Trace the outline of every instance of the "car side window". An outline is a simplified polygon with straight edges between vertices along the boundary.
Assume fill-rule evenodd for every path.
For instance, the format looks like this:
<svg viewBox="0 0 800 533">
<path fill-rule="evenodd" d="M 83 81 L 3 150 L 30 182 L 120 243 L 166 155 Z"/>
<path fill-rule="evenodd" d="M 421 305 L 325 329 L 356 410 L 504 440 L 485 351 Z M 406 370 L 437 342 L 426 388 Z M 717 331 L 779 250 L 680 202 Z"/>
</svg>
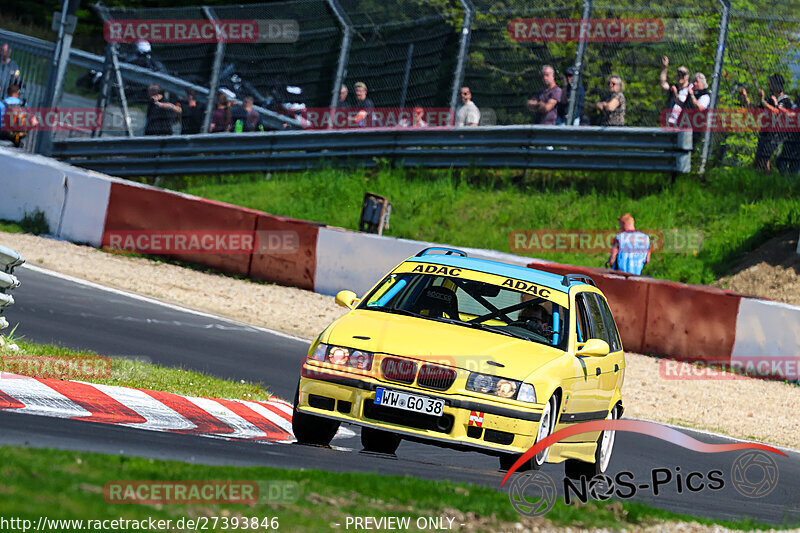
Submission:
<svg viewBox="0 0 800 533">
<path fill-rule="evenodd" d="M 591 336 L 591 331 L 589 327 L 589 323 L 587 306 L 582 294 L 576 295 L 577 312 L 576 316 L 577 334 L 577 338 L 578 342 L 586 342 Z"/>
<path fill-rule="evenodd" d="M 594 297 L 593 293 L 580 293 L 577 298 L 583 303 L 583 308 L 587 311 L 588 327 L 589 334 L 587 338 L 594 338 L 604 340 L 608 342 L 608 336 L 601 309 L 598 303 Z"/>
<path fill-rule="evenodd" d="M 622 346 L 619 333 L 615 323 L 611 312 L 606 300 L 598 294 L 594 293 L 592 295 L 600 308 L 605 323 L 605 327 L 608 338 L 606 339 L 610 346 L 611 352 L 615 352 L 621 350 Z"/>
</svg>

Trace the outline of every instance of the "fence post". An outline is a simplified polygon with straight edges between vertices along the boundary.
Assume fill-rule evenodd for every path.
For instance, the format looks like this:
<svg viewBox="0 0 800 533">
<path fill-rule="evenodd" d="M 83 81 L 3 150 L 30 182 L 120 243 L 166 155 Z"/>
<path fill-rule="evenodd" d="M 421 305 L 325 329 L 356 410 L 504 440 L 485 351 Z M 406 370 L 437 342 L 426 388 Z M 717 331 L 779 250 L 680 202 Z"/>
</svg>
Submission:
<svg viewBox="0 0 800 533">
<path fill-rule="evenodd" d="M 327 0 L 328 5 L 338 20 L 343 30 L 343 34 L 339 57 L 337 64 L 337 68 L 333 85 L 330 106 L 331 110 L 335 109 L 338 105 L 340 93 L 343 81 L 346 75 L 346 69 L 349 59 L 349 54 L 354 30 L 352 23 L 347 14 L 339 4 L 337 0 Z M 331 126 L 333 125 L 333 121 L 331 121 Z"/>
<path fill-rule="evenodd" d="M 586 39 L 581 38 L 582 34 L 579 31 L 579 39 L 576 53 L 576 57 L 574 67 L 575 71 L 569 97 L 566 121 L 566 126 L 572 126 L 574 121 L 574 117 L 577 100 L 578 90 L 582 82 L 582 66 L 585 58 L 586 46 Z M 582 24 L 590 19 L 593 6 L 593 0 L 583 0 Z"/>
<path fill-rule="evenodd" d="M 404 80 L 402 89 L 401 93 L 400 106 L 401 109 L 405 107 L 406 100 L 408 87 L 410 79 L 410 73 L 411 69 L 414 50 L 414 43 L 410 43 L 408 49 L 407 59 L 405 67 L 404 76 Z"/>
<path fill-rule="evenodd" d="M 131 120 L 128 107 L 124 84 L 119 64 L 118 51 L 118 43 L 111 43 L 111 54 L 112 68 L 114 72 L 120 98 L 120 104 L 123 116 L 123 120 L 127 136 L 132 137 L 133 135 L 131 124 Z"/>
<path fill-rule="evenodd" d="M 100 112 L 103 122 L 105 121 L 105 117 L 111 86 L 109 80 L 111 73 L 111 66 L 112 62 L 111 57 L 111 45 L 110 43 L 106 45 L 106 50 L 105 59 L 102 70 L 100 91 L 99 92 L 96 105 Z M 91 135 L 93 138 L 102 136 L 102 124 L 101 128 L 93 131 Z"/>
<path fill-rule="evenodd" d="M 708 111 L 712 112 L 717 106 L 719 96 L 720 80 L 722 70 L 724 62 L 724 55 L 727 42 L 727 37 L 729 25 L 731 5 L 729 0 L 720 0 L 722 8 L 718 38 L 712 79 L 710 101 Z M 710 125 L 711 121 L 706 120 L 706 126 L 704 134 L 699 173 L 703 175 L 710 155 L 711 145 L 713 139 Z"/>
<path fill-rule="evenodd" d="M 471 27 L 474 14 L 474 7 L 470 0 L 460 0 L 461 4 L 465 11 L 465 18 L 462 26 L 458 57 L 457 59 L 450 99 L 450 112 L 454 118 L 457 105 L 460 88 L 463 82 L 471 32 Z"/>
<path fill-rule="evenodd" d="M 58 39 L 48 77 L 47 88 L 44 101 L 46 107 L 54 107 L 60 102 L 66 70 L 68 63 L 73 35 L 77 22 L 77 18 L 75 14 L 79 8 L 80 0 L 63 0 L 62 9 L 58 23 Z M 52 152 L 52 131 L 43 130 L 37 137 L 36 150 L 39 154 L 48 155 Z M 54 27 L 57 22 L 54 20 Z"/>
<path fill-rule="evenodd" d="M 204 115 L 203 124 L 201 132 L 206 134 L 209 130 L 212 114 L 216 104 L 216 98 L 219 85 L 219 76 L 222 62 L 225 52 L 225 39 L 221 37 L 222 30 L 219 25 L 215 25 L 217 41 L 213 65 L 212 66 L 211 78 L 209 82 L 209 90 L 208 99 Z M 217 21 L 216 17 L 211 8 L 207 6 L 203 6 L 204 15 L 212 22 Z"/>
</svg>

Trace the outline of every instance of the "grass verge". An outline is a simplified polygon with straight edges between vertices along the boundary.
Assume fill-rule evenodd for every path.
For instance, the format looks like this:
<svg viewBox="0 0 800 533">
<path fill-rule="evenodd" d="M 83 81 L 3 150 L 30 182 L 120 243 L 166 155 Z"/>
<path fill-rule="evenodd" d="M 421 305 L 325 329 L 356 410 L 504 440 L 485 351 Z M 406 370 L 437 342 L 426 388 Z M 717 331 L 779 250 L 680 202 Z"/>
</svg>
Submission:
<svg viewBox="0 0 800 533">
<path fill-rule="evenodd" d="M 35 377 L 59 377 L 96 383 L 172 392 L 176 394 L 204 397 L 214 397 L 231 399 L 266 400 L 270 399 L 270 394 L 262 384 L 218 378 L 188 369 L 168 367 L 152 364 L 140 358 L 130 358 L 110 357 L 107 364 L 89 367 L 93 369 L 102 368 L 102 371 L 91 370 L 73 375 L 74 370 L 67 369 L 64 373 L 60 373 L 64 367 L 55 364 L 55 360 L 76 358 L 94 361 L 97 354 L 91 351 L 70 349 L 62 346 L 39 344 L 12 337 L 6 342 L 15 342 L 19 347 L 19 352 L 11 352 L 8 347 L 0 348 L 0 356 L 3 371 Z"/>
<path fill-rule="evenodd" d="M 663 174 L 610 172 L 585 173 L 577 172 L 462 170 L 434 171 L 387 167 L 375 169 L 340 170 L 336 169 L 267 175 L 181 177 L 167 180 L 161 184 L 191 194 L 292 217 L 353 229 L 357 227 L 364 192 L 386 195 L 393 203 L 391 225 L 386 235 L 464 246 L 510 251 L 509 234 L 514 229 L 616 229 L 616 218 L 625 211 L 634 214 L 638 228 L 657 230 L 700 230 L 705 238 L 698 253 L 656 253 L 644 274 L 689 283 L 709 283 L 726 274 L 742 256 L 782 230 L 800 225 L 800 180 L 791 181 L 778 173 L 763 174 L 747 168 L 712 169 L 704 180 L 692 175 L 673 177 Z M 570 264 L 601 267 L 607 258 L 605 253 L 545 253 L 537 257 Z"/>
<path fill-rule="evenodd" d="M 35 525 L 43 514 L 50 519 L 100 520 L 117 519 L 172 519 L 172 531 L 180 518 L 225 517 L 229 520 L 256 517 L 260 520 L 276 517 L 280 530 L 293 532 L 343 530 L 347 516 L 385 516 L 410 517 L 412 528 L 419 517 L 452 517 L 459 531 L 491 531 L 514 530 L 516 523 L 544 526 L 560 525 L 624 529 L 630 526 L 656 524 L 663 521 L 694 521 L 704 524 L 714 523 L 667 512 L 638 503 L 596 502 L 576 506 L 557 501 L 545 518 L 530 519 L 515 513 L 506 494 L 488 487 L 374 474 L 335 473 L 316 470 L 289 470 L 261 467 L 208 466 L 150 459 L 56 450 L 41 450 L 18 447 L 0 447 L 0 470 L 3 474 L 3 515 L 31 520 Z M 105 484 L 123 480 L 174 481 L 197 481 L 220 480 L 290 483 L 297 498 L 283 503 L 135 504 L 109 504 L 104 495 Z M 747 521 L 717 523 L 733 529 L 750 530 L 768 527 Z M 78 530 L 75 523 L 58 531 Z"/>
</svg>

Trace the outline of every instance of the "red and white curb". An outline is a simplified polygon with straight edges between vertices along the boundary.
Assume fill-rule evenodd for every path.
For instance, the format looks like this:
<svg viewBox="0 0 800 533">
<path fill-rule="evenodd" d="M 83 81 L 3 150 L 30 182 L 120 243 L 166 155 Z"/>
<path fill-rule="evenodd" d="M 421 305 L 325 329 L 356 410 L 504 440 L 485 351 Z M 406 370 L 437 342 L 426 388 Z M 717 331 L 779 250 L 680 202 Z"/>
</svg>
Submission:
<svg viewBox="0 0 800 533">
<path fill-rule="evenodd" d="M 53 379 L 43 379 L 0 372 L 0 410 L 36 415 L 104 423 L 149 430 L 219 438 L 279 442 L 294 442 L 291 422 L 293 406 L 281 400 L 256 401 L 193 397 L 158 391 Z"/>
</svg>

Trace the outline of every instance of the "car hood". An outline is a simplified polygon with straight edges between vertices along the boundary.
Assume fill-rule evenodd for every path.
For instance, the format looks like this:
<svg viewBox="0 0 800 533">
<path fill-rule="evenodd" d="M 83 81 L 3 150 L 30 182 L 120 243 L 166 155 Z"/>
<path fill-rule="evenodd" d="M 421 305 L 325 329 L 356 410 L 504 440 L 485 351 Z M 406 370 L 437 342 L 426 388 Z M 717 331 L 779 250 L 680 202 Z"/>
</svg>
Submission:
<svg viewBox="0 0 800 533">
<path fill-rule="evenodd" d="M 458 325 L 370 310 L 355 310 L 343 316 L 331 325 L 322 341 L 332 345 L 337 345 L 384 354 L 398 355 L 484 373 L 517 379 L 523 379 L 533 371 L 563 354 L 561 350 L 533 342 Z"/>
</svg>

